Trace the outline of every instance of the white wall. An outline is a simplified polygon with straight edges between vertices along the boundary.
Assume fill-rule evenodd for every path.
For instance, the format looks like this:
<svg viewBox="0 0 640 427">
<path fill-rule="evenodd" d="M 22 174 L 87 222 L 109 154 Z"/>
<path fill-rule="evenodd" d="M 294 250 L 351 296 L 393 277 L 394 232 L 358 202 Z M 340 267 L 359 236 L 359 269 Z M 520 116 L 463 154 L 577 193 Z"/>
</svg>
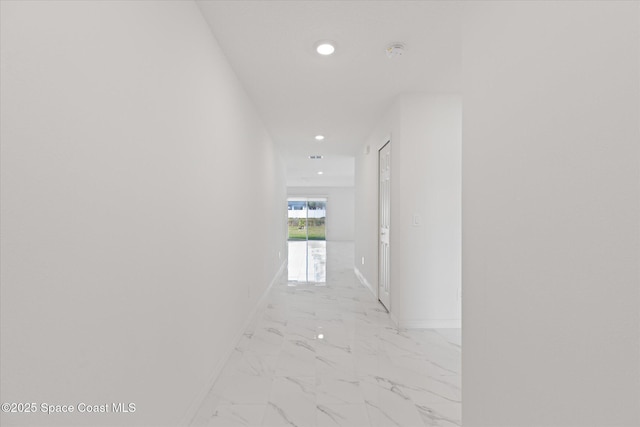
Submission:
<svg viewBox="0 0 640 427">
<path fill-rule="evenodd" d="M 44 402 L 56 404 L 135 402 L 137 410 L 132 414 L 82 415 L 1 414 L 2 425 L 177 425 L 210 378 L 259 298 L 280 267 L 278 252 L 285 253 L 286 192 L 283 163 L 278 159 L 267 133 L 194 3 L 178 1 L 89 2 L 1 1 L 2 224 L 1 389 L 3 402 Z M 265 207 L 267 214 L 260 218 L 239 214 L 231 207 L 243 203 Z"/>
<path fill-rule="evenodd" d="M 288 197 L 302 196 L 316 196 L 327 197 L 326 238 L 333 241 L 354 241 L 355 208 L 354 187 L 287 187 Z"/>
<path fill-rule="evenodd" d="M 356 266 L 364 278 L 375 290 L 377 285 L 377 196 L 378 190 L 377 177 L 378 151 L 391 135 L 391 243 L 391 315 L 402 327 L 459 327 L 461 307 L 458 292 L 460 287 L 461 227 L 461 203 L 460 199 L 461 173 L 461 101 L 459 96 L 414 94 L 401 96 L 370 136 L 366 144 L 370 149 L 369 154 L 359 154 L 356 160 Z M 414 215 L 418 215 L 419 225 L 413 226 Z"/>
<path fill-rule="evenodd" d="M 465 427 L 490 426 L 640 426 L 640 387 L 639 224 L 640 220 L 639 43 L 639 2 L 503 2 L 468 4 L 463 56 L 464 98 L 463 131 L 463 379 L 464 389 L 463 420 Z"/>
</svg>

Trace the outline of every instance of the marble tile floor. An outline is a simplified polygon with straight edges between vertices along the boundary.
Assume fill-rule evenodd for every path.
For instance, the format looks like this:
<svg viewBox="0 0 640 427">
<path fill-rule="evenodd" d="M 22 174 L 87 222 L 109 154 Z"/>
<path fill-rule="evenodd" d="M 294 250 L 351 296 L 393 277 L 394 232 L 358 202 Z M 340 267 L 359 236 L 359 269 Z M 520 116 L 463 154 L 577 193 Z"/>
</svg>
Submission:
<svg viewBox="0 0 640 427">
<path fill-rule="evenodd" d="M 322 283 L 326 282 L 326 241 L 288 241 L 288 258 L 289 262 L 288 269 L 288 281 L 293 282 L 297 281 L 306 282 Z"/>
<path fill-rule="evenodd" d="M 353 245 L 349 243 L 327 242 L 326 283 L 287 282 L 286 276 L 272 287 L 192 422 L 192 426 L 287 426 L 310 427 L 341 426 L 395 426 L 461 426 L 461 337 L 459 329 L 397 330 L 385 310 L 353 274 Z"/>
</svg>

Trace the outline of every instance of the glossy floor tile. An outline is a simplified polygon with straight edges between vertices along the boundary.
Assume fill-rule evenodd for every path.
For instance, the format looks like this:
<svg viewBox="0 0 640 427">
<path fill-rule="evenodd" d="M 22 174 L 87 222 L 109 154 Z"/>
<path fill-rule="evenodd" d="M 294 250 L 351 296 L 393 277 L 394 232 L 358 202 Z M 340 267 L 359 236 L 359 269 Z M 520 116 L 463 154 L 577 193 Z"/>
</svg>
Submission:
<svg viewBox="0 0 640 427">
<path fill-rule="evenodd" d="M 393 326 L 386 312 L 367 289 L 360 284 L 353 272 L 353 244 L 328 242 L 321 260 L 316 262 L 326 270 L 325 282 L 286 281 L 287 276 L 273 286 L 191 424 L 197 426 L 286 426 L 313 427 L 336 426 L 461 426 L 461 337 L 459 329 L 399 330 Z M 289 260 L 307 263 L 303 256 L 295 256 Z M 289 268 L 301 272 L 301 265 L 293 265 Z"/>
<path fill-rule="evenodd" d="M 308 241 L 288 241 L 288 257 L 289 261 L 288 276 L 288 281 L 307 282 L 322 283 L 326 282 L 326 262 L 327 256 L 326 247 L 327 241 L 319 241 L 312 240 Z"/>
</svg>

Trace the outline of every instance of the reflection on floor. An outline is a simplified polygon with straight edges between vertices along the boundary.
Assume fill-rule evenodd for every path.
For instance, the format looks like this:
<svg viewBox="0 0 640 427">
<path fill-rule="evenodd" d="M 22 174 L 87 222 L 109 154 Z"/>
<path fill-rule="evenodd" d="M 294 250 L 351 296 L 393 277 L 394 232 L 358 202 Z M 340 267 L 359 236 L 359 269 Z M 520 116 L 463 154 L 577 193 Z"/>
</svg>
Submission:
<svg viewBox="0 0 640 427">
<path fill-rule="evenodd" d="M 283 280 L 274 285 L 200 409 L 192 425 L 217 426 L 297 426 L 301 427 L 346 426 L 461 426 L 461 350 L 459 329 L 399 330 L 393 327 L 386 312 L 366 288 L 359 283 L 353 273 L 353 244 L 329 242 L 327 246 L 327 280 L 325 286 L 302 282 L 294 283 Z"/>
<path fill-rule="evenodd" d="M 326 241 L 288 241 L 288 280 L 291 282 L 303 282 L 326 283 Z"/>
</svg>

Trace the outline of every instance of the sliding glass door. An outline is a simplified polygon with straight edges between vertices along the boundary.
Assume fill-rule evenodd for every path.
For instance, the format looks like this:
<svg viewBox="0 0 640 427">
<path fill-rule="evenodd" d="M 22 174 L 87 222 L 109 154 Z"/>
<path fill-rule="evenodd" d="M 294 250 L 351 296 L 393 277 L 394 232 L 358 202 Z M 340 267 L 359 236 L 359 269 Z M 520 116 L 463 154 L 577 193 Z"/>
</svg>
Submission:
<svg viewBox="0 0 640 427">
<path fill-rule="evenodd" d="M 288 201 L 288 228 L 289 232 L 288 237 L 290 241 L 309 240 L 326 240 L 326 198 L 290 198 Z"/>
<path fill-rule="evenodd" d="M 326 283 L 326 198 L 288 198 L 288 229 L 289 251 L 288 278 L 290 283 L 308 282 L 318 284 Z"/>
</svg>

